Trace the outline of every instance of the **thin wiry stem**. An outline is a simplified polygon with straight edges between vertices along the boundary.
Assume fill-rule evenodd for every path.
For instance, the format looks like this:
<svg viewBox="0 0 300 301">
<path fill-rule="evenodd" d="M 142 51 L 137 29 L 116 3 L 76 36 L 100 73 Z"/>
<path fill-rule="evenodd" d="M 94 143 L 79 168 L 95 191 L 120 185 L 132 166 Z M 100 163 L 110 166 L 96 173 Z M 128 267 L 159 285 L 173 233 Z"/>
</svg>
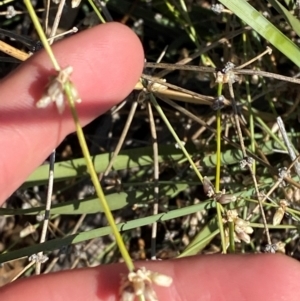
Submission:
<svg viewBox="0 0 300 301">
<path fill-rule="evenodd" d="M 115 237 L 121 254 L 126 264 L 129 271 L 134 271 L 134 265 L 130 256 L 126 248 L 123 240 L 114 220 L 113 216 L 107 203 L 104 193 L 100 184 L 96 173 L 94 167 L 87 145 L 80 122 L 78 114 L 75 105 L 75 101 L 79 99 L 75 99 L 77 92 L 75 88 L 68 78 L 65 78 L 63 84 L 63 88 L 69 104 L 75 125 L 76 131 L 80 146 L 86 161 L 87 169 L 88 173 L 89 173 L 99 200 L 112 231 Z M 29 0 L 24 0 L 24 4 L 25 3 L 32 20 L 41 40 L 53 64 L 58 73 L 62 73 L 60 66 L 57 61 L 48 42 L 44 32 L 41 26 L 33 8 Z"/>
<path fill-rule="evenodd" d="M 221 165 L 221 134 L 222 130 L 221 125 L 221 113 L 220 109 L 218 109 L 216 115 L 216 139 L 217 147 L 216 152 L 217 156 L 216 167 L 215 188 L 218 193 L 220 191 Z M 216 206 L 217 212 L 218 223 L 220 232 L 222 248 L 222 254 L 226 254 L 227 250 L 226 246 L 225 235 L 222 216 L 222 211 L 223 209 L 221 204 L 217 202 Z M 222 92 L 223 84 L 219 83 L 218 86 L 218 96 L 222 96 Z"/>
<path fill-rule="evenodd" d="M 244 158 L 246 158 L 247 154 L 241 129 L 235 98 L 232 81 L 230 79 L 228 82 L 229 91 L 232 102 L 233 110 L 234 112 L 235 124 L 237 131 L 241 148 L 243 155 Z M 251 164 L 247 164 L 247 166 L 251 174 L 255 189 L 261 214 L 265 228 L 265 232 L 267 237 L 268 244 L 271 244 L 271 241 L 268 226 L 267 227 L 267 222 L 264 211 L 263 205 L 261 199 L 260 193 L 258 187 L 257 181 L 254 173 L 253 172 Z"/>
<path fill-rule="evenodd" d="M 243 139 L 240 123 L 236 104 L 233 87 L 231 81 L 228 82 L 228 83 L 230 95 L 232 102 L 233 109 L 234 113 L 235 123 L 243 155 L 245 159 L 247 155 L 246 149 L 244 143 L 244 137 Z M 247 166 L 251 174 L 255 189 L 257 195 L 258 201 L 259 206 L 265 228 L 268 244 L 271 244 L 271 241 L 266 219 L 263 206 L 262 203 L 260 193 L 258 187 L 257 181 L 252 169 L 251 164 L 247 164 Z"/>
<path fill-rule="evenodd" d="M 199 98 L 207 103 L 205 104 L 211 105 L 213 100 L 214 100 L 214 97 L 202 95 L 198 93 L 194 92 L 191 91 L 177 86 L 166 82 L 157 78 L 144 74 L 141 76 L 142 78 L 154 83 L 158 83 L 162 85 L 173 89 L 177 91 L 185 93 L 198 98 Z"/>
<path fill-rule="evenodd" d="M 127 134 L 131 124 L 137 108 L 138 104 L 137 100 L 132 103 L 132 105 L 129 113 L 123 130 L 121 135 L 119 139 L 116 147 L 114 151 L 111 159 L 103 174 L 105 176 L 107 176 L 109 173 L 121 149 Z"/>
<path fill-rule="evenodd" d="M 45 242 L 46 238 L 49 221 L 50 216 L 51 202 L 53 192 L 54 172 L 55 156 L 56 152 L 57 151 L 53 150 L 50 156 L 49 165 L 49 171 L 48 184 L 47 195 L 46 204 L 43 223 L 42 231 L 40 239 L 40 243 L 41 243 Z M 37 275 L 39 275 L 41 271 L 41 262 L 37 261 L 36 264 L 36 268 L 35 270 Z M 43 256 L 43 252 L 39 252 L 37 257 L 41 257 Z"/>
<path fill-rule="evenodd" d="M 182 150 L 182 152 L 183 152 L 194 171 L 197 176 L 202 183 L 203 181 L 203 177 L 199 170 L 197 168 L 195 164 L 187 151 L 171 125 L 165 115 L 163 111 L 157 102 L 153 94 L 151 92 L 150 95 L 150 99 L 153 105 L 160 115 L 171 133 L 179 146 Z"/>
<path fill-rule="evenodd" d="M 103 1 L 98 0 L 94 0 L 95 4 L 99 6 L 103 14 L 106 19 L 107 22 L 112 22 L 114 21 L 109 11 L 106 6 L 106 3 Z M 104 22 L 105 24 L 105 21 Z"/>
<path fill-rule="evenodd" d="M 106 23 L 105 20 L 101 14 L 100 10 L 98 8 L 95 4 L 93 0 L 88 0 L 90 4 L 97 16 L 99 18 L 100 22 L 105 23 Z"/>
<path fill-rule="evenodd" d="M 126 248 L 122 238 L 120 232 L 119 232 L 112 214 L 108 205 L 102 188 L 99 183 L 97 175 L 94 169 L 94 166 L 85 140 L 83 131 L 79 121 L 79 118 L 75 106 L 72 91 L 71 93 L 71 88 L 69 84 L 65 86 L 67 97 L 68 95 L 69 104 L 73 118 L 75 123 L 76 131 L 81 148 L 84 156 L 86 160 L 87 168 L 89 173 L 96 192 L 106 217 L 114 235 L 119 248 L 121 254 L 130 272 L 134 270 L 134 265 Z"/>
<path fill-rule="evenodd" d="M 272 51 L 270 47 L 266 47 L 268 48 L 262 53 L 258 55 L 250 60 L 243 64 L 238 66 L 236 69 L 240 69 L 244 68 L 244 67 L 249 65 L 253 63 L 253 62 L 257 60 L 266 54 L 271 54 Z"/>
<path fill-rule="evenodd" d="M 33 261 L 31 262 L 29 262 L 18 274 L 13 277 L 10 282 L 14 282 L 16 280 L 21 276 L 36 263 Z"/>
<path fill-rule="evenodd" d="M 161 99 L 176 109 L 200 124 L 206 128 L 213 133 L 216 134 L 216 130 L 209 125 L 200 118 L 197 116 L 196 116 L 187 110 L 171 100 L 165 97 L 160 97 Z M 254 154 L 251 153 L 247 151 L 247 154 L 256 160 L 257 160 L 262 164 L 268 168 L 271 169 L 273 168 L 271 166 L 267 164 Z M 221 135 L 222 139 L 226 141 L 236 148 L 239 149 L 241 149 L 240 145 L 232 141 L 227 137 L 225 135 Z"/>
<path fill-rule="evenodd" d="M 232 32 L 228 34 L 226 34 L 217 40 L 218 41 L 213 42 L 207 46 L 206 46 L 200 49 L 202 50 L 197 51 L 193 54 L 188 57 L 183 59 L 179 61 L 175 64 L 176 66 L 181 65 L 185 65 L 212 49 L 213 49 L 220 44 L 222 44 L 230 39 L 231 39 L 239 35 L 244 32 L 251 30 L 251 27 L 247 26 L 245 27 L 240 29 Z M 160 78 L 165 76 L 173 71 L 177 70 L 175 69 L 171 69 L 167 70 L 168 69 L 161 71 L 155 75 L 155 77 Z"/>
<path fill-rule="evenodd" d="M 148 100 L 147 103 L 147 107 L 148 111 L 150 128 L 152 137 L 153 153 L 153 157 L 154 179 L 154 194 L 153 215 L 159 214 L 158 213 L 159 190 L 159 173 L 158 152 L 158 146 L 156 129 L 155 122 L 152 109 L 151 104 Z M 151 259 L 154 260 L 156 259 L 156 248 L 157 226 L 157 222 L 156 222 L 152 224 L 151 243 Z"/>
<path fill-rule="evenodd" d="M 247 156 L 246 151 L 245 145 L 244 144 L 244 140 L 241 129 L 238 113 L 237 104 L 236 104 L 234 92 L 232 82 L 230 81 L 228 82 L 229 92 L 231 99 L 234 115 L 236 130 L 238 135 L 241 148 L 243 155 L 244 159 Z"/>
<path fill-rule="evenodd" d="M 62 13 L 65 3 L 66 0 L 60 0 L 57 12 L 55 18 L 54 23 L 53 23 L 50 35 L 49 44 L 51 45 L 54 41 L 54 37 L 56 34 L 57 29 L 62 15 Z"/>
<path fill-rule="evenodd" d="M 24 0 L 24 2 L 29 13 L 35 28 L 39 35 L 41 41 L 53 65 L 56 71 L 60 71 L 61 69 L 56 59 L 48 41 L 46 37 L 39 21 L 31 4 L 30 0 Z"/>
<path fill-rule="evenodd" d="M 297 157 L 295 153 L 294 148 L 289 139 L 282 119 L 280 118 L 282 117 L 277 117 L 277 123 L 283 139 L 287 149 L 290 157 L 293 162 L 296 158 Z M 295 162 L 294 167 L 295 171 L 297 174 L 300 179 L 300 166 L 299 162 Z"/>
<path fill-rule="evenodd" d="M 47 35 L 49 23 L 50 5 L 50 1 L 52 0 L 47 0 L 46 3 L 46 12 L 44 22 L 45 32 Z"/>
<path fill-rule="evenodd" d="M 147 62 L 146 64 L 145 62 L 145 68 L 155 68 L 159 69 L 178 70 L 182 70 L 199 72 L 210 73 L 215 73 L 221 69 L 216 68 L 199 66 L 187 65 L 189 66 L 176 64 L 156 63 L 151 63 Z M 230 70 L 235 74 L 240 75 L 257 75 L 259 76 L 271 78 L 283 81 L 292 82 L 290 83 L 300 84 L 300 79 L 295 78 L 264 71 L 247 69 L 239 69 L 239 67 L 237 67 Z"/>
</svg>

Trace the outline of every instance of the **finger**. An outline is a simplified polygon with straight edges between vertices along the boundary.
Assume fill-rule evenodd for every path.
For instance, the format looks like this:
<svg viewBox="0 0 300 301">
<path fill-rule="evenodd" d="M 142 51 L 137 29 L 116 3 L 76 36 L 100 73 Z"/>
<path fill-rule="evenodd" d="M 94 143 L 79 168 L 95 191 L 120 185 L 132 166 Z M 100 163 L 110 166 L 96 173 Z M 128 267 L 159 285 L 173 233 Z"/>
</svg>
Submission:
<svg viewBox="0 0 300 301">
<path fill-rule="evenodd" d="M 156 271 L 170 276 L 174 279 L 170 288 L 155 287 L 159 300 L 184 300 L 188 301 L 201 300 L 217 301 L 248 300 L 286 300 L 293 301 L 299 300 L 300 294 L 298 282 L 300 274 L 299 263 L 294 260 L 282 255 L 257 255 L 229 256 L 212 255 L 208 256 L 198 256 L 176 260 L 139 263 L 139 266 L 146 266 L 149 270 Z M 102 300 L 119 300 L 120 273 L 126 274 L 125 266 L 119 264 L 98 267 L 93 269 L 86 269 L 50 274 L 19 281 L 0 289 L 0 299 L 8 301 L 28 300 L 35 301 L 49 301 L 60 300 L 71 301 L 87 300 L 91 301 Z"/>
<path fill-rule="evenodd" d="M 36 54 L 23 64 L 14 72 L 0 83 L 1 100 L 0 105 L 0 143 L 1 147 L 0 156 L 0 181 L 1 185 L 0 196 L 0 205 L 7 196 L 21 184 L 24 179 L 43 161 L 68 133 L 74 131 L 74 126 L 69 110 L 65 110 L 64 115 L 59 115 L 54 105 L 44 109 L 37 109 L 35 103 L 41 96 L 49 77 L 54 71 L 46 52 L 42 51 Z M 125 26 L 115 23 L 108 23 L 83 32 L 54 45 L 53 50 L 61 67 L 73 66 L 74 70 L 71 78 L 78 90 L 83 102 L 77 106 L 82 126 L 126 97 L 134 87 L 142 71 L 144 58 L 141 45 L 135 34 Z"/>
</svg>

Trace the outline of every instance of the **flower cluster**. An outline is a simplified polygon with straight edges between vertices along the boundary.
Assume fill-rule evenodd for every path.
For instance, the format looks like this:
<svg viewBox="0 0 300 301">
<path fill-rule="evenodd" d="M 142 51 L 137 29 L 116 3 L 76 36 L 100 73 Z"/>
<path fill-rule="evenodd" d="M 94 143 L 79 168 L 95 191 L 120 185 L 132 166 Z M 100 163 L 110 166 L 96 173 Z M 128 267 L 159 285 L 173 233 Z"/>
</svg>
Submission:
<svg viewBox="0 0 300 301">
<path fill-rule="evenodd" d="M 72 83 L 69 78 L 73 71 L 73 67 L 69 66 L 64 69 L 60 70 L 56 77 L 51 77 L 49 82 L 45 89 L 45 90 L 40 100 L 36 104 L 37 108 L 46 108 L 51 102 L 55 102 L 58 110 L 60 114 L 63 113 L 65 107 L 65 103 L 64 99 L 65 95 L 65 86 L 68 82 L 70 85 L 70 92 L 73 100 L 80 104 L 81 100 L 78 95 L 78 93 L 76 89 Z"/>
<path fill-rule="evenodd" d="M 134 301 L 135 297 L 139 297 L 143 296 L 145 300 L 150 301 L 156 301 L 158 300 L 155 292 L 152 286 L 153 282 L 157 285 L 165 287 L 169 287 L 172 283 L 172 278 L 168 276 L 158 273 L 147 270 L 143 267 L 133 272 L 130 272 L 127 277 L 123 277 L 122 280 L 120 290 L 120 301 Z"/>
<path fill-rule="evenodd" d="M 238 217 L 238 214 L 236 210 L 228 210 L 226 216 L 224 223 L 232 222 L 234 225 L 234 241 L 239 242 L 243 241 L 248 244 L 250 243 L 251 239 L 249 234 L 253 234 L 253 229 L 250 225 L 250 222 L 242 219 Z M 225 231 L 226 236 L 228 243 L 227 243 L 229 246 L 229 234 L 228 227 Z"/>
</svg>

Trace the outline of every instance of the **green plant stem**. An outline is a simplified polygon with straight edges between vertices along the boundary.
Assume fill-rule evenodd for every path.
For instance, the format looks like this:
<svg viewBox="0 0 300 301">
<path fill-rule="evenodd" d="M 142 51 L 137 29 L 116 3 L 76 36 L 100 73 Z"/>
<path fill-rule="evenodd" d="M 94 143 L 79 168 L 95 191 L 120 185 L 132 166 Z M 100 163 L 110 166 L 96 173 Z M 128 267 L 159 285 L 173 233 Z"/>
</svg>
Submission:
<svg viewBox="0 0 300 301">
<path fill-rule="evenodd" d="M 219 109 L 216 113 L 216 124 L 217 128 L 216 135 L 216 174 L 215 185 L 216 191 L 220 191 L 220 184 L 221 166 L 221 113 Z"/>
<path fill-rule="evenodd" d="M 221 125 L 221 113 L 220 109 L 218 109 L 216 115 L 216 127 L 217 125 L 216 132 L 216 145 L 217 143 L 216 154 L 217 159 L 216 162 L 216 173 L 215 188 L 217 192 L 220 191 L 220 181 L 221 161 L 221 130 L 222 132 Z M 222 95 L 222 90 L 223 86 L 220 82 L 218 85 L 218 88 L 217 95 L 220 96 Z"/>
<path fill-rule="evenodd" d="M 100 184 L 92 162 L 91 157 L 84 136 L 81 125 L 80 124 L 79 119 L 72 96 L 71 90 L 70 83 L 67 83 L 65 89 L 72 114 L 75 123 L 77 136 L 84 156 L 86 160 L 87 168 L 96 191 L 100 203 L 102 207 L 109 224 L 116 239 L 119 249 L 124 260 L 130 272 L 134 270 L 134 265 L 126 248 L 122 238 L 118 230 L 115 222 L 108 205 L 105 198 L 102 188 Z"/>
<path fill-rule="evenodd" d="M 119 232 L 104 195 L 102 188 L 100 184 L 95 170 L 90 155 L 79 120 L 74 101 L 73 96 L 72 90 L 73 88 L 71 82 L 68 81 L 64 87 L 75 124 L 77 134 L 80 145 L 87 164 L 87 168 L 94 186 L 101 205 L 114 235 L 122 256 L 130 272 L 134 270 L 134 265 L 126 248 L 122 238 Z M 41 26 L 33 8 L 29 0 L 24 0 L 24 2 L 45 49 L 47 52 L 56 70 L 60 71 L 61 69 L 52 51 L 51 47 L 48 42 L 44 32 Z"/>
<path fill-rule="evenodd" d="M 31 0 L 24 0 L 26 7 L 34 25 L 36 30 L 37 30 L 39 37 L 53 65 L 56 71 L 60 71 L 61 69 L 55 57 L 50 45 L 38 19 L 36 15 L 33 7 L 30 1 Z"/>
<path fill-rule="evenodd" d="M 93 0 L 88 0 L 88 1 L 96 14 L 99 19 L 103 24 L 106 23 L 105 19 L 103 17 L 100 12 L 98 8 L 94 3 Z"/>
<path fill-rule="evenodd" d="M 217 146 L 216 153 L 216 173 L 215 186 L 216 192 L 220 192 L 220 188 L 221 166 L 221 131 L 222 133 L 221 124 L 221 113 L 220 109 L 219 109 L 216 114 L 216 123 L 217 127 L 216 132 L 216 142 Z M 216 207 L 217 210 L 218 224 L 220 232 L 222 248 L 222 253 L 226 254 L 226 244 L 224 228 L 223 223 L 222 214 L 223 208 L 221 204 L 217 202 Z M 218 87 L 217 95 L 220 96 L 222 95 L 222 91 L 223 85 L 219 82 Z"/>
<path fill-rule="evenodd" d="M 188 34 L 192 40 L 196 45 L 199 51 L 201 49 L 200 45 L 200 41 L 199 40 L 194 26 L 192 22 L 191 21 L 190 17 L 188 13 L 188 9 L 187 8 L 184 0 L 179 0 L 179 2 L 182 8 L 182 13 L 185 20 L 186 23 L 187 21 L 188 26 L 184 26 L 186 29 L 188 33 Z"/>
</svg>

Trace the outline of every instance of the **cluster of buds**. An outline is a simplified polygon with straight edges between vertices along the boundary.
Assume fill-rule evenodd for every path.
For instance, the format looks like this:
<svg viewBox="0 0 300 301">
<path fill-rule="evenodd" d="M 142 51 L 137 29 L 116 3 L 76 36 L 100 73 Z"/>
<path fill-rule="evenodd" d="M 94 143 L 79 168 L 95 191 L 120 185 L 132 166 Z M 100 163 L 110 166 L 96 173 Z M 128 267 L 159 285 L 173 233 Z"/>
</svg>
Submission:
<svg viewBox="0 0 300 301">
<path fill-rule="evenodd" d="M 249 234 L 253 234 L 253 229 L 250 225 L 250 222 L 242 219 L 238 217 L 238 214 L 236 210 L 228 210 L 226 214 L 226 218 L 224 222 L 232 222 L 234 225 L 234 238 L 235 242 L 239 242 L 243 241 L 248 244 L 250 243 L 251 239 Z M 225 231 L 226 237 L 228 240 L 229 236 L 228 228 Z"/>
<path fill-rule="evenodd" d="M 225 190 L 222 190 L 222 192 L 216 192 L 214 186 L 211 182 L 207 177 L 204 177 L 203 182 L 203 186 L 204 192 L 209 198 L 213 198 L 216 201 L 223 205 L 226 204 L 237 201 L 236 200 L 236 196 L 233 196 L 235 195 L 225 193 Z"/>
<path fill-rule="evenodd" d="M 122 280 L 120 290 L 120 301 L 133 301 L 137 297 L 141 297 L 148 301 L 156 301 L 158 300 L 155 292 L 152 286 L 153 282 L 157 285 L 165 287 L 169 287 L 172 283 L 172 278 L 168 276 L 155 272 L 150 271 L 143 267 L 135 271 L 129 273 L 127 277 L 123 277 Z"/>
</svg>

